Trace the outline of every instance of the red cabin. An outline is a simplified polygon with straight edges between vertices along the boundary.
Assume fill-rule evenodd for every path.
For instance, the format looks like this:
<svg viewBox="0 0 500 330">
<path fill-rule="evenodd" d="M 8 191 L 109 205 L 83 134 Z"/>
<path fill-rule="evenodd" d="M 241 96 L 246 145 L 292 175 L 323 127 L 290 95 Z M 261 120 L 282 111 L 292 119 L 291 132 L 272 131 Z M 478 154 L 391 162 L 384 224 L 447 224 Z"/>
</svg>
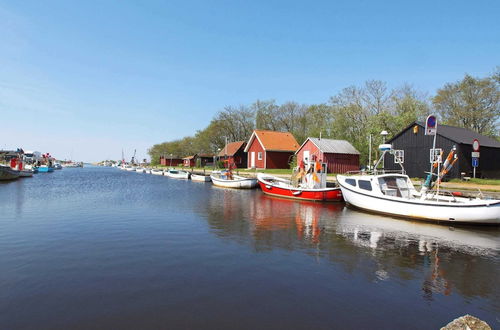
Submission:
<svg viewBox="0 0 500 330">
<path fill-rule="evenodd" d="M 262 130 L 254 130 L 250 138 L 244 151 L 247 153 L 247 168 L 270 169 L 284 169 L 289 168 L 289 165 L 295 152 L 299 146 L 296 140 L 291 133 Z"/>
<path fill-rule="evenodd" d="M 220 151 L 218 155 L 219 159 L 224 160 L 228 160 L 230 164 L 234 164 L 238 168 L 242 168 L 247 166 L 247 154 L 244 150 L 246 145 L 246 141 L 238 141 L 229 143 Z"/>
<path fill-rule="evenodd" d="M 360 163 L 359 158 L 360 154 L 348 141 L 342 140 L 322 139 L 309 137 L 296 152 L 298 162 L 307 160 L 312 161 L 319 161 L 327 164 L 327 169 L 328 173 L 345 173 L 349 171 L 356 171 L 360 169 Z"/>
<path fill-rule="evenodd" d="M 169 156 L 160 156 L 160 165 L 165 166 L 170 166 L 174 167 L 179 166 L 183 164 L 183 159 L 177 156 L 167 157 Z"/>
</svg>

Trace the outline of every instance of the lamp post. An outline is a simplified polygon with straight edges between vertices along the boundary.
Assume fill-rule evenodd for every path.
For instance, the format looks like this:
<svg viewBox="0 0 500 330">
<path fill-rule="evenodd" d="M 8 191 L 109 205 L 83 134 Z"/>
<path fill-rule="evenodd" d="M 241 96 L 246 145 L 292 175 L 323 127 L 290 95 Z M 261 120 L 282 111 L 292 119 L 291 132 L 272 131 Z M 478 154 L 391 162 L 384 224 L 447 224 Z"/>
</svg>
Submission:
<svg viewBox="0 0 500 330">
<path fill-rule="evenodd" d="M 171 152 L 170 157 L 170 167 L 172 167 L 172 161 L 173 155 Z"/>
<path fill-rule="evenodd" d="M 386 141 L 386 137 L 389 133 L 385 130 L 383 130 L 380 134 L 383 138 L 383 143 L 384 145 Z M 385 155 L 384 158 L 382 160 L 382 169 L 384 172 L 385 164 Z"/>
</svg>

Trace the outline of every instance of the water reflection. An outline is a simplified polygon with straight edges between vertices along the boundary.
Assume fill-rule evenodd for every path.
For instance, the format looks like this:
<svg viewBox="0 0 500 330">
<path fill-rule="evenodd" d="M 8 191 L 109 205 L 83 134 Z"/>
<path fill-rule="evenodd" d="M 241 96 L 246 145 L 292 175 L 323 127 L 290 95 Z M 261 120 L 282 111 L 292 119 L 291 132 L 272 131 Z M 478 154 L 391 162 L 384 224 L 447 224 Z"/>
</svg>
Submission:
<svg viewBox="0 0 500 330">
<path fill-rule="evenodd" d="M 208 221 L 215 234 L 221 237 L 234 239 L 238 241 L 250 241 L 256 251 L 268 251 L 274 249 L 300 250 L 309 255 L 320 258 L 342 267 L 349 274 L 362 274 L 370 282 L 389 281 L 409 281 L 419 283 L 423 299 L 431 301 L 437 295 L 450 296 L 455 290 L 466 297 L 500 297 L 500 292 L 495 280 L 500 277 L 500 271 L 498 267 L 491 268 L 490 261 L 498 262 L 498 254 L 500 250 L 499 233 L 498 228 L 455 228 L 434 224 L 400 220 L 363 213 L 347 208 L 342 204 L 324 204 L 299 202 L 271 197 L 255 193 L 251 194 L 232 191 L 226 191 L 212 196 L 206 213 Z"/>
</svg>

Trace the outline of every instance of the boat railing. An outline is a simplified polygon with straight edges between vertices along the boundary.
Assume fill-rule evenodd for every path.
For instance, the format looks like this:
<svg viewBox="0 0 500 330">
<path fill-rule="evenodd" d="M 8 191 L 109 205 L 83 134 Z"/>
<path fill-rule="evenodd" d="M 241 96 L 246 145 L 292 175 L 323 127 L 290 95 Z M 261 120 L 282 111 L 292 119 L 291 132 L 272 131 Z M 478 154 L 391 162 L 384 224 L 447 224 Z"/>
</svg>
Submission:
<svg viewBox="0 0 500 330">
<path fill-rule="evenodd" d="M 349 175 L 372 175 L 391 174 L 401 174 L 406 175 L 406 172 L 403 170 L 396 170 L 398 169 L 392 170 L 378 169 L 374 169 L 372 170 L 365 170 L 349 171 L 344 174 Z"/>
</svg>

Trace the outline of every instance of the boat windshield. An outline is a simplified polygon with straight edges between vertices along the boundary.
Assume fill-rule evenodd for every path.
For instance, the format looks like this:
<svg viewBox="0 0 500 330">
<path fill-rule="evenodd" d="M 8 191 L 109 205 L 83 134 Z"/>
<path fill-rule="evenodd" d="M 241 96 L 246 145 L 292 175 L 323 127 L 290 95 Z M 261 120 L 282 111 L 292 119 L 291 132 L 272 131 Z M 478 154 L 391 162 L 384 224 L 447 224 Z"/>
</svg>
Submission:
<svg viewBox="0 0 500 330">
<path fill-rule="evenodd" d="M 405 177 L 393 176 L 385 176 L 378 179 L 381 190 L 383 194 L 390 196 L 407 198 L 411 198 L 410 190 L 410 186 L 409 188 L 407 180 Z"/>
</svg>

